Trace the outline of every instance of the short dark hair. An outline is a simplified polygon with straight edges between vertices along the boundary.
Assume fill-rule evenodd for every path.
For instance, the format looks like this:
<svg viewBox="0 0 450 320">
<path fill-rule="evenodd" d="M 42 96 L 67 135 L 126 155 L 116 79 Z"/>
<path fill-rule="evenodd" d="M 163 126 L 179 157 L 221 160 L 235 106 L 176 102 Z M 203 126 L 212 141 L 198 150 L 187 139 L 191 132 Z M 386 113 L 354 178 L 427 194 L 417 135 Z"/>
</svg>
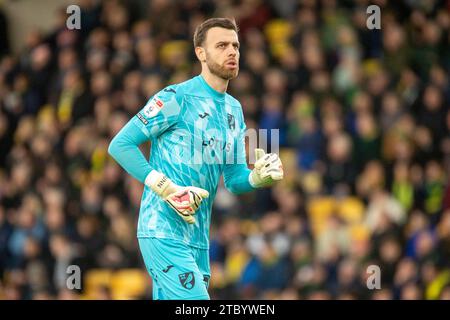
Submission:
<svg viewBox="0 0 450 320">
<path fill-rule="evenodd" d="M 194 47 L 202 46 L 206 38 L 207 32 L 210 28 L 219 27 L 227 29 L 234 30 L 237 34 L 239 30 L 235 21 L 229 18 L 210 18 L 198 26 L 195 31 L 193 40 L 194 44 Z"/>
</svg>

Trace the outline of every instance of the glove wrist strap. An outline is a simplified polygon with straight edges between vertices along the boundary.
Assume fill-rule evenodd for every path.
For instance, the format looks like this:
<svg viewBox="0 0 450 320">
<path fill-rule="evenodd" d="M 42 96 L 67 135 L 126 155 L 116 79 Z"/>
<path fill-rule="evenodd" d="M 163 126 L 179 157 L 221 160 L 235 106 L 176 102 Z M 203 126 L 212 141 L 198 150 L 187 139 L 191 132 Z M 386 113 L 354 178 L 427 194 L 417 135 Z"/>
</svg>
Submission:
<svg viewBox="0 0 450 320">
<path fill-rule="evenodd" d="M 149 187 L 156 193 L 163 198 L 165 198 L 166 194 L 165 196 L 166 190 L 171 186 L 172 182 L 169 178 L 162 173 L 159 172 L 155 170 L 152 170 L 147 176 L 145 180 L 145 184 Z"/>
<path fill-rule="evenodd" d="M 258 188 L 258 184 L 255 180 L 254 182 L 254 178 L 255 172 L 251 171 L 253 172 L 250 172 L 248 179 L 248 180 L 250 184 L 253 188 Z"/>
</svg>

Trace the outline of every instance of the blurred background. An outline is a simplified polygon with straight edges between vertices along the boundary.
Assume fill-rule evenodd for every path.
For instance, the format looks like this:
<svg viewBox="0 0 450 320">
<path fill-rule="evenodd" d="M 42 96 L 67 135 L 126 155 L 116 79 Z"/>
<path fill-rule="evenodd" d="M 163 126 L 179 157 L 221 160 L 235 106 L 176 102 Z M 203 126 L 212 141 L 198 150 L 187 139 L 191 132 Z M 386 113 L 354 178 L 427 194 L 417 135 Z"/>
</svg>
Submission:
<svg viewBox="0 0 450 320">
<path fill-rule="evenodd" d="M 192 46 L 193 29 L 202 21 L 212 16 L 235 17 L 240 28 L 241 66 L 240 76 L 231 82 L 228 92 L 241 101 L 248 128 L 280 129 L 280 153 L 285 169 L 285 179 L 275 187 L 236 197 L 220 186 L 212 215 L 210 258 L 212 275 L 209 291 L 212 299 L 450 299 L 450 84 L 450 0 L 349 1 L 325 0 L 205 0 L 60 1 L 0 0 L 0 299 L 151 299 L 151 281 L 146 272 L 137 245 L 136 226 L 142 186 L 123 171 L 106 153 L 109 141 L 152 95 L 167 85 L 189 79 L 200 71 Z M 79 291 L 66 289 L 67 267 L 74 264 L 81 267 L 83 285 Z M 66 29 L 67 4 L 78 4 L 81 9 L 81 30 Z M 381 8 L 381 30 L 368 30 L 366 8 L 373 3 Z M 369 290 L 366 285 L 368 265 L 378 265 L 381 270 L 381 290 Z"/>
</svg>

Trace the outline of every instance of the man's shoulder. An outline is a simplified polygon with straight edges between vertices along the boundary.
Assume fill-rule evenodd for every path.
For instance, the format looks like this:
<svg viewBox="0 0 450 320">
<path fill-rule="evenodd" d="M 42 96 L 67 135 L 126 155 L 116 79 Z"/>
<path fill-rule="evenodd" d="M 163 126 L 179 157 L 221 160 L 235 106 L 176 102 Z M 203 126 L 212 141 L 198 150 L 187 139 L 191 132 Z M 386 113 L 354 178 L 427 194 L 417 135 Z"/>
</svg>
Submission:
<svg viewBox="0 0 450 320">
<path fill-rule="evenodd" d="M 165 100 L 169 100 L 173 99 L 174 96 L 180 104 L 186 94 L 190 91 L 193 84 L 192 81 L 193 83 L 194 78 L 189 79 L 189 80 L 182 82 L 168 85 L 159 91 L 156 95 L 159 99 Z"/>
<path fill-rule="evenodd" d="M 181 99 L 186 95 L 190 95 L 196 92 L 198 92 L 198 85 L 196 80 L 196 76 L 185 81 L 179 83 L 171 84 L 167 86 L 162 90 L 160 92 L 172 93 L 172 94 L 176 95 L 177 99 Z"/>
<path fill-rule="evenodd" d="M 183 94 L 186 89 L 189 85 L 189 82 L 193 79 L 189 79 L 189 80 L 179 83 L 176 83 L 168 85 L 159 92 L 165 92 L 174 94 L 178 95 Z"/>
<path fill-rule="evenodd" d="M 178 100 L 182 100 L 185 95 L 201 97 L 206 98 L 210 98 L 210 95 L 208 93 L 201 89 L 199 81 L 198 76 L 196 76 L 187 80 L 183 82 L 178 83 L 169 85 L 162 90 L 162 92 L 170 92 L 176 95 Z M 238 108 L 242 108 L 241 103 L 234 97 L 228 93 L 226 93 L 225 98 L 225 102 L 232 107 Z"/>
</svg>

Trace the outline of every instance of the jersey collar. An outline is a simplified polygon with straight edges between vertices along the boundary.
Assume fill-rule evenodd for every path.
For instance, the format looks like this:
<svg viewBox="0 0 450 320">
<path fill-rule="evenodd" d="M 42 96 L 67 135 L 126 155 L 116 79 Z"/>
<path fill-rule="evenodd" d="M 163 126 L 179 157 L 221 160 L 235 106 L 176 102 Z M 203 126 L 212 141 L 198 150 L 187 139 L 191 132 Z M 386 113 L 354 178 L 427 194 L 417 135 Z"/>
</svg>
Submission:
<svg viewBox="0 0 450 320">
<path fill-rule="evenodd" d="M 226 93 L 222 93 L 216 90 L 209 85 L 204 79 L 202 75 L 198 75 L 197 77 L 198 77 L 202 85 L 208 93 L 209 93 L 214 97 L 222 100 L 225 99 Z"/>
</svg>

